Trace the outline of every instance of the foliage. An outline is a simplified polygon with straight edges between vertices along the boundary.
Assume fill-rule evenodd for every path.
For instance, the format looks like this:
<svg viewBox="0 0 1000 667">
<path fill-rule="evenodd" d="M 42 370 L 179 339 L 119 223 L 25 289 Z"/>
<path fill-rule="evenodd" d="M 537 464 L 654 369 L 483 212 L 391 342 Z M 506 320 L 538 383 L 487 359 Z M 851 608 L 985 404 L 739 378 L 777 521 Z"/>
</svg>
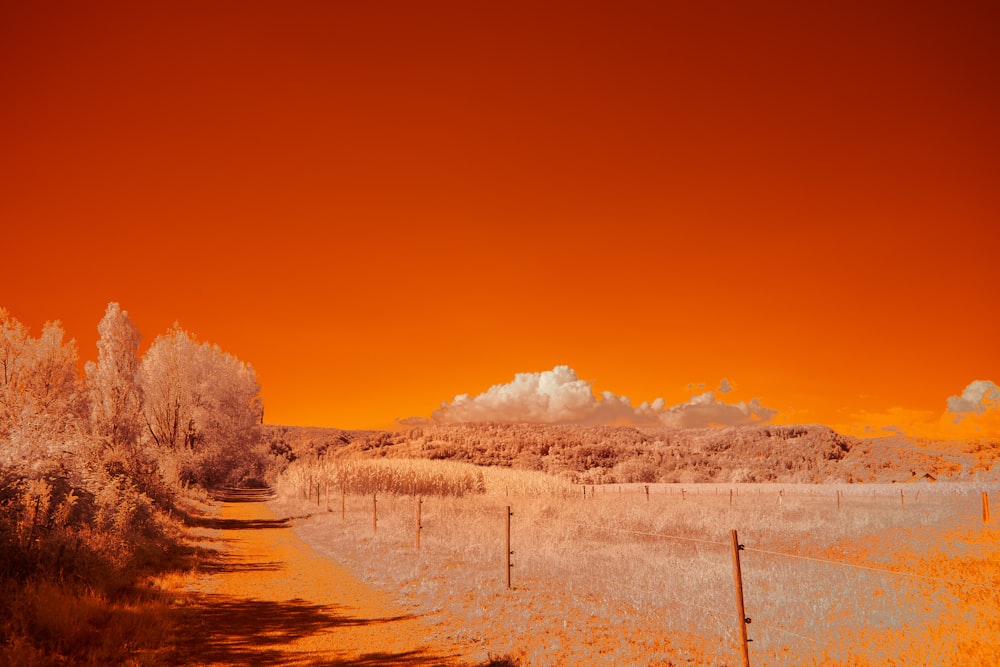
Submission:
<svg viewBox="0 0 1000 667">
<path fill-rule="evenodd" d="M 171 331 L 157 338 L 143 357 L 139 375 L 145 398 L 142 416 L 153 446 L 164 456 L 174 458 L 174 472 L 182 482 L 197 482 L 207 486 L 238 483 L 247 479 L 263 479 L 265 458 L 257 446 L 260 440 L 259 427 L 263 410 L 259 385 L 252 367 L 214 345 L 198 342 L 195 337 L 175 324 Z"/>
<path fill-rule="evenodd" d="M 911 481 L 928 478 L 961 479 L 995 479 L 998 471 L 991 466 L 1000 456 L 1000 445 L 979 442 L 960 447 L 943 443 L 914 441 L 900 438 L 856 439 L 817 425 L 794 426 L 748 425 L 722 428 L 674 429 L 615 426 L 543 425 L 485 423 L 429 426 L 408 431 L 367 433 L 334 449 L 333 456 L 380 458 L 419 458 L 454 461 L 548 472 L 582 484 L 622 483 L 775 482 L 786 483 Z"/>
<path fill-rule="evenodd" d="M 146 358 L 139 358 L 139 331 L 118 304 L 111 303 L 99 325 L 98 360 L 85 365 L 85 377 L 78 376 L 76 342 L 64 340 L 59 322 L 47 323 L 38 337 L 0 308 L 0 554 L 0 664 L 51 664 L 60 661 L 94 664 L 120 663 L 129 645 L 155 648 L 166 625 L 159 622 L 137 629 L 136 615 L 120 605 L 134 596 L 141 574 L 164 563 L 177 549 L 180 528 L 171 517 L 183 486 L 192 481 L 208 485 L 264 478 L 266 458 L 259 440 L 260 390 L 252 367 L 179 329 L 157 339 Z M 164 439 L 170 424 L 163 419 L 173 409 L 184 437 Z M 171 358 L 167 342 L 181 343 Z"/>
</svg>

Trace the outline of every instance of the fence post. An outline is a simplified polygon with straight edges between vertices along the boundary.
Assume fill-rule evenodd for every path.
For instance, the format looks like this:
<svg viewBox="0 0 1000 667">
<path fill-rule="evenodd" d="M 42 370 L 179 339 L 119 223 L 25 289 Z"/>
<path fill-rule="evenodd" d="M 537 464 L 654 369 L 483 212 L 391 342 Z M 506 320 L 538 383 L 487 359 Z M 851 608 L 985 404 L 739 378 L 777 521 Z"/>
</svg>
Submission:
<svg viewBox="0 0 1000 667">
<path fill-rule="evenodd" d="M 743 667 L 750 667 L 748 647 L 748 642 L 746 625 L 750 623 L 751 619 L 746 616 L 744 604 L 741 569 L 739 551 L 744 547 L 739 543 L 736 529 L 732 529 L 731 534 L 733 553 L 734 579 L 738 614 L 739 618 L 740 644 Z"/>
<path fill-rule="evenodd" d="M 988 492 L 984 491 L 982 493 L 982 515 L 984 524 L 990 524 L 990 517 L 988 496 Z"/>
<path fill-rule="evenodd" d="M 734 490 L 730 489 L 729 494 L 729 504 L 731 510 L 733 507 L 733 491 Z"/>
<path fill-rule="evenodd" d="M 377 494 L 373 493 L 373 534 L 377 534 Z"/>
<path fill-rule="evenodd" d="M 841 508 L 841 497 L 840 490 L 837 490 L 837 504 L 838 512 Z"/>
<path fill-rule="evenodd" d="M 506 582 L 506 588 L 511 590 L 511 580 L 512 558 L 513 552 L 511 549 L 510 529 L 512 512 L 510 506 L 507 505 L 505 519 L 505 560 Z"/>
<path fill-rule="evenodd" d="M 326 511 L 330 513 L 330 485 L 329 480 L 326 483 Z"/>
<path fill-rule="evenodd" d="M 416 509 L 416 549 L 419 551 L 420 547 L 421 519 L 421 511 L 422 499 L 418 496 L 417 500 Z"/>
<path fill-rule="evenodd" d="M 904 492 L 901 488 L 900 493 L 901 503 L 901 507 L 905 507 L 905 503 Z"/>
</svg>

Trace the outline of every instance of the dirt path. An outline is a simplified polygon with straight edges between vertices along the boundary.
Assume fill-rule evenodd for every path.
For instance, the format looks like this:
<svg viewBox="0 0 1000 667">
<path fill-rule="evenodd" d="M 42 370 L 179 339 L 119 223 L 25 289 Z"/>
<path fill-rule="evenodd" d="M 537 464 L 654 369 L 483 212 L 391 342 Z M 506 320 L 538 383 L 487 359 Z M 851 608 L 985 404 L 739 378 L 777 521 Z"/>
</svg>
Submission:
<svg viewBox="0 0 1000 667">
<path fill-rule="evenodd" d="M 187 610 L 189 622 L 181 653 L 183 664 L 216 665 L 350 665 L 362 667 L 392 665 L 416 667 L 466 664 L 460 648 L 438 645 L 421 619 L 394 606 L 386 596 L 363 585 L 342 567 L 315 552 L 295 535 L 287 520 L 278 520 L 265 504 L 267 493 L 241 490 L 225 495 L 219 517 L 201 521 L 202 533 L 219 552 L 219 557 L 202 568 L 189 586 L 193 601 Z"/>
</svg>

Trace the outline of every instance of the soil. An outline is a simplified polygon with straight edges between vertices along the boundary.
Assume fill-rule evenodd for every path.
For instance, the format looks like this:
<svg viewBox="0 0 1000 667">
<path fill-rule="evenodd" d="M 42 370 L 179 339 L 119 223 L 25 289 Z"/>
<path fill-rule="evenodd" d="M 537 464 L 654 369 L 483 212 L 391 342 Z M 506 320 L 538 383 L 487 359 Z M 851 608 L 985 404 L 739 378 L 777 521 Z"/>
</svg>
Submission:
<svg viewBox="0 0 1000 667">
<path fill-rule="evenodd" d="M 417 667 L 436 665 L 469 665 L 468 654 L 459 646 L 447 645 L 418 615 L 405 611 L 383 594 L 366 586 L 332 560 L 318 554 L 295 535 L 288 519 L 278 519 L 265 503 L 269 497 L 267 491 L 243 490 L 228 492 L 218 497 L 222 502 L 216 517 L 202 520 L 196 531 L 216 554 L 189 581 L 184 633 L 179 652 L 181 664 L 216 665 L 350 665 L 362 667 L 389 665 Z"/>
</svg>

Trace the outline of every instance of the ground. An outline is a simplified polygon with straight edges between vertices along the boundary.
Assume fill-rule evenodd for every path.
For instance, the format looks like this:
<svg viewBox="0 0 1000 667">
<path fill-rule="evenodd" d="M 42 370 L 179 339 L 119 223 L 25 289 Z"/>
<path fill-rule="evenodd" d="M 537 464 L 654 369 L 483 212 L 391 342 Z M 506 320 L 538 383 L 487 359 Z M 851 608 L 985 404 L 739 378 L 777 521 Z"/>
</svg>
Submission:
<svg viewBox="0 0 1000 667">
<path fill-rule="evenodd" d="M 220 552 L 218 558 L 193 573 L 185 587 L 192 601 L 186 610 L 187 625 L 180 652 L 183 664 L 218 665 L 246 664 L 265 665 L 352 665 L 360 667 L 382 665 L 420 666 L 469 664 L 463 650 L 440 639 L 417 615 L 399 607 L 385 595 L 366 586 L 332 560 L 320 556 L 297 537 L 286 520 L 277 519 L 265 504 L 266 492 L 243 491 L 226 494 L 218 514 L 195 532 Z"/>
</svg>

